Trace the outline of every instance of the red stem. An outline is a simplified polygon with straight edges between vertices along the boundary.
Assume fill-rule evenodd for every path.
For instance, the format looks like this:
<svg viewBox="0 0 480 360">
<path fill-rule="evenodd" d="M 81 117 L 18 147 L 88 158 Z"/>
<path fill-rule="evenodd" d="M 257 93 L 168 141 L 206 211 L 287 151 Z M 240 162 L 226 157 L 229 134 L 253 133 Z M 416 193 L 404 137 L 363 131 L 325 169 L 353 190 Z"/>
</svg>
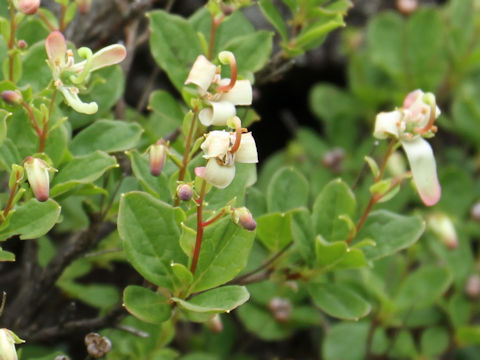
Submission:
<svg viewBox="0 0 480 360">
<path fill-rule="evenodd" d="M 42 131 L 38 125 L 32 110 L 28 104 L 23 100 L 22 101 L 21 105 L 25 108 L 27 112 L 32 126 L 35 130 L 36 131 L 38 136 L 41 137 L 42 137 Z"/>
<path fill-rule="evenodd" d="M 231 58 L 229 64 L 231 72 L 230 77 L 230 83 L 224 86 L 220 86 L 216 88 L 217 92 L 227 92 L 231 90 L 235 85 L 237 80 L 238 71 L 237 66 L 237 64 L 234 58 Z"/>
<path fill-rule="evenodd" d="M 194 274 L 196 269 L 200 253 L 201 245 L 202 244 L 204 228 L 202 219 L 203 203 L 206 191 L 206 181 L 202 181 L 202 184 L 199 197 L 199 201 L 197 209 L 197 222 L 196 241 L 193 255 L 192 260 L 191 269 L 191 273 Z"/>
<path fill-rule="evenodd" d="M 185 150 L 182 163 L 182 167 L 180 168 L 178 177 L 178 181 L 181 182 L 184 180 L 187 166 L 189 161 L 189 156 L 192 138 L 194 133 L 198 111 L 197 107 L 194 110 L 194 116 L 192 117 L 192 121 L 187 136 L 185 144 Z M 175 201 L 175 206 L 178 206 L 180 202 L 180 199 L 176 198 Z"/>
<path fill-rule="evenodd" d="M 217 19 L 212 15 L 211 16 L 211 23 L 210 36 L 209 47 L 207 57 L 210 61 L 211 60 L 213 56 L 213 52 L 215 41 L 216 31 L 221 22 L 223 21 L 224 17 L 223 15 L 221 16 Z"/>
<path fill-rule="evenodd" d="M 225 209 L 221 209 L 223 210 L 220 212 L 214 217 L 213 218 L 202 223 L 202 225 L 204 228 L 209 225 L 210 225 L 219 219 L 224 215 L 225 211 Z"/>
</svg>

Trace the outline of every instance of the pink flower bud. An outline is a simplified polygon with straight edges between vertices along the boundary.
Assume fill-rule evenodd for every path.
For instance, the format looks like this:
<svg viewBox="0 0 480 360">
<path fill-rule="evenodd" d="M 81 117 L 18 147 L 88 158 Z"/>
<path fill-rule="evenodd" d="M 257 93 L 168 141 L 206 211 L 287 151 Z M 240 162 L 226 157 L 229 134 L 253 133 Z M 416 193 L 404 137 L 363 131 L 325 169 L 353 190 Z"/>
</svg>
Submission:
<svg viewBox="0 0 480 360">
<path fill-rule="evenodd" d="M 219 333 L 223 331 L 223 324 L 221 318 L 219 314 L 215 314 L 212 318 L 205 323 L 205 324 L 208 329 L 214 333 Z"/>
<path fill-rule="evenodd" d="M 397 9 L 403 14 L 408 15 L 412 13 L 417 9 L 418 5 L 418 0 L 397 0 L 396 3 Z"/>
<path fill-rule="evenodd" d="M 88 14 L 91 8 L 91 0 L 77 0 L 77 7 L 78 11 L 82 14 Z"/>
<path fill-rule="evenodd" d="M 324 154 L 322 158 L 322 162 L 323 166 L 330 170 L 334 173 L 339 173 L 342 171 L 343 167 L 343 162 L 345 155 L 345 153 L 343 149 L 337 147 L 328 152 Z"/>
<path fill-rule="evenodd" d="M 27 174 L 27 178 L 31 188 L 37 200 L 42 202 L 47 200 L 49 196 L 49 170 L 50 168 L 43 160 L 29 156 L 24 161 L 23 165 Z"/>
<path fill-rule="evenodd" d="M 149 153 L 150 171 L 153 176 L 159 176 L 163 169 L 166 159 L 166 151 L 165 146 L 162 142 L 158 142 L 155 144 L 150 146 Z"/>
<path fill-rule="evenodd" d="M 287 322 L 290 318 L 292 307 L 291 302 L 287 299 L 277 297 L 273 297 L 268 304 L 268 308 L 277 322 L 283 323 Z"/>
<path fill-rule="evenodd" d="M 458 247 L 459 242 L 455 228 L 451 219 L 447 215 L 440 213 L 432 214 L 428 219 L 428 226 L 432 231 L 448 249 L 453 250 Z"/>
<path fill-rule="evenodd" d="M 1 92 L 1 97 L 3 101 L 10 105 L 18 105 L 22 103 L 23 99 L 22 95 L 19 91 L 15 90 L 5 90 Z"/>
<path fill-rule="evenodd" d="M 470 214 L 472 219 L 478 222 L 480 222 L 480 201 L 478 202 L 477 202 L 471 207 Z"/>
<path fill-rule="evenodd" d="M 28 46 L 27 42 L 25 40 L 21 39 L 22 40 L 18 40 L 17 44 L 18 48 L 22 49 L 26 49 Z"/>
<path fill-rule="evenodd" d="M 29 15 L 35 14 L 40 6 L 40 0 L 17 0 L 17 9 L 23 13 Z"/>
<path fill-rule="evenodd" d="M 256 221 L 254 220 L 252 215 L 250 211 L 245 207 L 240 207 L 242 208 L 237 208 L 233 210 L 232 215 L 233 221 L 245 229 L 249 231 L 253 231 L 256 229 L 257 225 Z"/>
<path fill-rule="evenodd" d="M 475 300 L 479 298 L 480 296 L 480 276 L 477 274 L 472 274 L 468 279 L 465 288 L 465 292 L 471 299 Z"/>
<path fill-rule="evenodd" d="M 177 186 L 176 192 L 179 199 L 183 201 L 190 201 L 193 195 L 193 191 L 192 187 L 188 184 L 181 184 Z"/>
</svg>

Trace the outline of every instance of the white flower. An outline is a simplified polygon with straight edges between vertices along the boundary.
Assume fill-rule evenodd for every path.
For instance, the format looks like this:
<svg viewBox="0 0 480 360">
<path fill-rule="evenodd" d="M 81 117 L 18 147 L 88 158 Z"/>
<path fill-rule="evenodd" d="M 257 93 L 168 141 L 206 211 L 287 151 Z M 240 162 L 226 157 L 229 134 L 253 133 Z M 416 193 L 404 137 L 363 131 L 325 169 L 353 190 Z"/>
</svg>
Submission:
<svg viewBox="0 0 480 360">
<path fill-rule="evenodd" d="M 231 78 L 227 78 L 221 79 L 218 73 L 219 71 L 216 66 L 212 63 L 203 55 L 199 55 L 194 63 L 185 83 L 186 84 L 196 84 L 200 95 L 206 102 L 208 107 L 200 111 L 199 118 L 202 124 L 206 126 L 213 125 L 222 126 L 226 125 L 228 120 L 236 114 L 236 105 L 251 105 L 252 101 L 252 87 L 249 80 L 237 80 L 237 70 L 236 61 L 232 52 L 224 51 L 219 54 L 220 61 L 224 64 L 229 64 L 231 69 Z M 212 92 L 208 91 L 212 86 Z"/>
<path fill-rule="evenodd" d="M 408 159 L 416 188 L 423 202 L 429 206 L 436 204 L 439 200 L 441 195 L 441 188 L 437 176 L 435 159 L 430 145 L 422 136 L 433 134 L 436 130 L 434 123 L 435 119 L 440 115 L 440 110 L 436 105 L 435 96 L 430 93 L 424 93 L 420 90 L 416 90 L 408 94 L 405 99 L 403 108 L 397 109 L 391 112 L 382 112 L 377 115 L 375 125 L 374 136 L 379 139 L 385 139 L 389 137 L 393 137 L 399 139 Z"/>
<path fill-rule="evenodd" d="M 79 113 L 92 114 L 98 111 L 98 106 L 95 102 L 85 103 L 78 96 L 79 90 L 78 86 L 85 83 L 90 73 L 101 68 L 119 63 L 126 57 L 126 50 L 124 46 L 120 45 L 112 45 L 104 48 L 93 54 L 89 48 L 80 48 L 78 52 L 85 60 L 75 64 L 72 50 L 67 50 L 67 45 L 64 37 L 62 33 L 58 31 L 52 31 L 46 40 L 45 45 L 48 58 L 47 62 L 51 70 L 55 86 L 63 95 L 67 104 Z"/>
<path fill-rule="evenodd" d="M 17 353 L 15 348 L 15 344 L 23 343 L 24 341 L 19 338 L 11 331 L 7 329 L 3 328 L 0 331 L 0 360 L 18 360 Z"/>
<path fill-rule="evenodd" d="M 217 130 L 206 134 L 206 138 L 201 147 L 204 152 L 203 157 L 207 159 L 206 167 L 196 173 L 200 173 L 203 178 L 217 188 L 225 188 L 233 181 L 235 174 L 235 163 L 258 163 L 258 156 L 255 142 L 251 133 L 242 133 L 237 144 L 237 133 L 232 133 Z"/>
<path fill-rule="evenodd" d="M 49 175 L 49 171 L 54 170 L 45 163 L 42 159 L 36 158 L 30 156 L 25 159 L 23 165 L 25 170 L 27 174 L 27 178 L 31 188 L 37 200 L 41 202 L 46 201 L 49 197 L 50 182 Z"/>
</svg>

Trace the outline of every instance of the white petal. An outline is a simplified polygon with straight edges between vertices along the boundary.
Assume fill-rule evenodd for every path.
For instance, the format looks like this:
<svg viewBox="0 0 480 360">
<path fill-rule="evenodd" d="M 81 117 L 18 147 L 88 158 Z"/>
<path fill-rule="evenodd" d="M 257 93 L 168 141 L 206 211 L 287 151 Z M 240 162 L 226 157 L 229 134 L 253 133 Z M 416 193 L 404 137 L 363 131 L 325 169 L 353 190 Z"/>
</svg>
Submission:
<svg viewBox="0 0 480 360">
<path fill-rule="evenodd" d="M 98 106 L 95 102 L 85 103 L 79 98 L 77 93 L 73 89 L 69 87 L 62 86 L 57 88 L 63 95 L 66 103 L 76 111 L 80 113 L 89 114 L 95 114 L 98 110 Z"/>
<path fill-rule="evenodd" d="M 376 117 L 375 125 L 374 136 L 379 139 L 385 139 L 391 136 L 398 137 L 399 135 L 398 125 L 401 120 L 402 122 L 402 112 L 396 110 L 391 112 L 383 112 L 379 113 Z"/>
<path fill-rule="evenodd" d="M 240 145 L 235 155 L 235 161 L 241 163 L 258 163 L 258 156 L 255 141 L 253 137 L 251 132 L 242 134 Z M 235 140 L 235 134 L 232 135 L 232 142 L 236 141 Z"/>
<path fill-rule="evenodd" d="M 206 108 L 201 110 L 199 114 L 199 118 L 201 123 L 205 126 L 215 125 L 220 126 L 226 126 L 227 120 L 236 115 L 236 111 L 235 106 L 231 102 L 223 101 L 219 102 L 210 102 L 211 108 Z"/>
<path fill-rule="evenodd" d="M 184 85 L 191 83 L 197 85 L 202 91 L 204 93 L 208 90 L 215 76 L 217 67 L 204 56 L 200 54 L 195 61 Z"/>
<path fill-rule="evenodd" d="M 224 131 L 216 130 L 208 133 L 204 142 L 202 143 L 201 148 L 205 153 L 203 157 L 209 159 L 209 158 L 222 157 L 226 155 L 230 148 L 231 142 L 230 133 Z"/>
<path fill-rule="evenodd" d="M 117 64 L 124 60 L 126 56 L 126 50 L 124 46 L 118 44 L 114 44 L 101 49 L 94 54 L 93 55 L 91 60 L 92 62 L 91 66 L 92 66 L 90 71 L 94 71 L 101 68 Z"/>
<path fill-rule="evenodd" d="M 402 145 L 408 159 L 416 188 L 422 200 L 427 206 L 431 206 L 435 204 L 440 200 L 441 194 L 441 188 L 437 176 L 435 159 L 431 147 L 427 141 L 420 137 L 417 137 L 412 140 L 401 140 Z"/>
<path fill-rule="evenodd" d="M 210 159 L 207 163 L 205 170 L 204 179 L 214 186 L 218 188 L 222 189 L 228 186 L 233 181 L 235 174 L 235 166 L 227 166 L 219 165 L 216 159 Z"/>
<path fill-rule="evenodd" d="M 251 105 L 252 101 L 252 86 L 249 80 L 237 80 L 233 88 L 227 92 L 223 93 L 220 100 L 224 101 L 228 101 L 235 105 Z"/>
</svg>

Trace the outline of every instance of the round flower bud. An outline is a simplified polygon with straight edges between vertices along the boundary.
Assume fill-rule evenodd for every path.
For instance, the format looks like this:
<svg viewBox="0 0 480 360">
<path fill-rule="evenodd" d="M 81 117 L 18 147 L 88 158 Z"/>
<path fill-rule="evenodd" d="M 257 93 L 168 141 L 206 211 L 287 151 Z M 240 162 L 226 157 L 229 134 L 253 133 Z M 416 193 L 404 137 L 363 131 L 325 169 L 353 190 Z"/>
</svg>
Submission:
<svg viewBox="0 0 480 360">
<path fill-rule="evenodd" d="M 208 329 L 214 333 L 219 333 L 223 331 L 223 324 L 221 318 L 219 314 L 215 314 L 212 318 L 205 323 L 205 324 Z"/>
<path fill-rule="evenodd" d="M 97 333 L 92 333 L 86 334 L 85 340 L 85 344 L 87 348 L 87 351 L 90 356 L 94 358 L 100 358 L 104 356 L 111 350 L 112 346 L 111 342 L 108 338 L 104 337 Z"/>
<path fill-rule="evenodd" d="M 59 355 L 57 356 L 56 356 L 54 360 L 69 360 L 69 358 L 67 356 L 63 355 Z"/>
<path fill-rule="evenodd" d="M 17 44 L 18 48 L 22 49 L 26 49 L 28 46 L 27 42 L 25 40 L 21 39 L 22 40 L 18 40 Z"/>
<path fill-rule="evenodd" d="M 470 214 L 472 219 L 478 222 L 480 222 L 480 201 L 478 202 L 477 202 L 472 206 L 470 210 Z"/>
<path fill-rule="evenodd" d="M 343 164 L 343 160 L 345 156 L 344 150 L 341 148 L 335 148 L 323 155 L 322 162 L 323 166 L 330 170 L 334 173 L 340 173 L 342 170 Z"/>
<path fill-rule="evenodd" d="M 16 0 L 16 6 L 18 10 L 25 14 L 30 15 L 35 14 L 40 6 L 40 0 Z"/>
<path fill-rule="evenodd" d="M 91 8 L 91 0 L 77 0 L 77 7 L 78 11 L 82 14 L 88 14 Z"/>
<path fill-rule="evenodd" d="M 403 14 L 408 15 L 412 13 L 417 9 L 418 5 L 418 0 L 397 0 L 396 2 L 396 6 L 399 11 Z"/>
<path fill-rule="evenodd" d="M 465 288 L 465 292 L 470 299 L 474 300 L 479 299 L 480 295 L 480 276 L 477 274 L 472 274 L 468 279 Z"/>
<path fill-rule="evenodd" d="M 190 201 L 193 195 L 193 191 L 192 187 L 188 184 L 181 184 L 177 186 L 176 192 L 179 199 L 183 201 Z"/>
<path fill-rule="evenodd" d="M 287 322 L 290 318 L 292 307 L 291 302 L 287 299 L 277 297 L 273 297 L 268 304 L 268 308 L 271 313 L 277 322 L 283 323 Z"/>
<path fill-rule="evenodd" d="M 23 99 L 22 94 L 17 90 L 5 90 L 1 92 L 1 97 L 4 102 L 10 105 L 18 105 L 22 103 Z"/>
<path fill-rule="evenodd" d="M 253 231 L 256 229 L 257 225 L 256 221 L 254 220 L 252 215 L 250 211 L 245 207 L 240 207 L 242 208 L 237 208 L 233 210 L 232 215 L 233 222 L 239 225 L 245 229 L 249 231 Z"/>
</svg>

